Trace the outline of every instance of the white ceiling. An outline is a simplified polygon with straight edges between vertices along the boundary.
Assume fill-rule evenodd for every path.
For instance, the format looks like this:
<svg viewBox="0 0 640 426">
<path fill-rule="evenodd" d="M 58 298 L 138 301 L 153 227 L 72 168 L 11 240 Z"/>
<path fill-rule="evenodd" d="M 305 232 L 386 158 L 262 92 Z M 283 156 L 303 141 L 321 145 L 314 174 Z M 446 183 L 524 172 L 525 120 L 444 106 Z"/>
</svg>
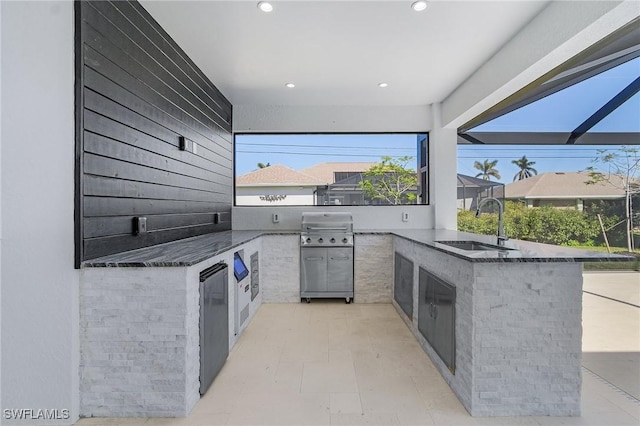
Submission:
<svg viewBox="0 0 640 426">
<path fill-rule="evenodd" d="M 549 1 L 430 1 L 425 12 L 414 12 L 410 6 L 413 0 L 375 1 L 272 1 L 275 10 L 267 14 L 257 8 L 257 1 L 157 1 L 141 0 L 142 4 L 232 103 L 238 105 L 425 105 L 443 100 L 547 5 Z M 296 89 L 285 88 L 286 82 L 295 82 Z M 384 81 L 390 85 L 382 90 L 376 85 Z"/>
</svg>

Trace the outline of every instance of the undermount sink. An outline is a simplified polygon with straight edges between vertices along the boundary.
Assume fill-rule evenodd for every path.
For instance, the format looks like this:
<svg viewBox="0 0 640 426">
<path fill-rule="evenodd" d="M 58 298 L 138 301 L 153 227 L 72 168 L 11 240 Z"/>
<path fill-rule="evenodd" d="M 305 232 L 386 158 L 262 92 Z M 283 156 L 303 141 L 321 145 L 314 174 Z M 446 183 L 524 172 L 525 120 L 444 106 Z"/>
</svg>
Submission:
<svg viewBox="0 0 640 426">
<path fill-rule="evenodd" d="M 463 250 L 472 251 L 496 251 L 515 250 L 502 246 L 494 245 L 486 243 L 475 241 L 434 241 L 437 243 L 446 245 L 455 248 Z"/>
</svg>

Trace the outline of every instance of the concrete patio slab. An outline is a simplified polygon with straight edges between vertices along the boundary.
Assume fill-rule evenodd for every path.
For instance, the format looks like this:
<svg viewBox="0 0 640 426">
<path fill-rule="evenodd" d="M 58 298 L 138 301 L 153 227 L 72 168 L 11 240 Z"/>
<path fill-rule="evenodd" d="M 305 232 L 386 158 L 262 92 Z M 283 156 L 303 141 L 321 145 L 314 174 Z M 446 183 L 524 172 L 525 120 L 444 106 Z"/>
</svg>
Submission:
<svg viewBox="0 0 640 426">
<path fill-rule="evenodd" d="M 610 273 L 584 273 L 583 318 L 583 366 L 590 371 L 636 399 L 640 399 L 640 272 L 616 272 Z"/>
</svg>

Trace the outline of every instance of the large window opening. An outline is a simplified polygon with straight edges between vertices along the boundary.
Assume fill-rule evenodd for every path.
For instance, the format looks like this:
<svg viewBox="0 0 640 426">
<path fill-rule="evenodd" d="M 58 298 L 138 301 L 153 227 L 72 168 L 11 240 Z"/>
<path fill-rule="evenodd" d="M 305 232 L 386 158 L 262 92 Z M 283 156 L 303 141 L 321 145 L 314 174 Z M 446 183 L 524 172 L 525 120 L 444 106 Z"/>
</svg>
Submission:
<svg viewBox="0 0 640 426">
<path fill-rule="evenodd" d="M 499 198 L 505 208 L 505 228 L 510 238 L 531 240 L 545 243 L 632 252 L 640 240 L 640 147 L 636 145 L 458 145 L 458 230 L 469 232 L 495 234 L 497 215 L 483 215 L 480 219 L 474 216 L 479 200 L 489 197 Z M 496 213 L 490 205 L 483 211 Z"/>
<path fill-rule="evenodd" d="M 429 204 L 428 184 L 428 135 L 424 133 L 369 133 L 365 134 L 235 134 L 235 205 L 240 206 L 325 206 L 329 205 L 370 206 Z"/>
</svg>

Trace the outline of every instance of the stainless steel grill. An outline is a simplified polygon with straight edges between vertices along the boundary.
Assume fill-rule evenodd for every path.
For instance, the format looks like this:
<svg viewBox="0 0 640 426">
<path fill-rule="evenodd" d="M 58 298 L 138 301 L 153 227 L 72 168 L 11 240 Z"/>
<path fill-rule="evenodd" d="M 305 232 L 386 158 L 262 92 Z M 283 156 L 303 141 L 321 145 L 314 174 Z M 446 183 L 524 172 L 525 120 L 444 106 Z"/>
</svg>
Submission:
<svg viewBox="0 0 640 426">
<path fill-rule="evenodd" d="M 303 213 L 300 243 L 301 249 L 301 269 L 300 296 L 309 303 L 311 298 L 344 298 L 348 304 L 353 298 L 353 256 L 354 250 L 353 223 L 351 213 Z"/>
<path fill-rule="evenodd" d="M 353 223 L 351 213 L 303 213 L 302 220 L 301 240 L 300 241 L 301 246 L 319 247 L 338 246 L 346 247 L 353 246 Z"/>
</svg>

